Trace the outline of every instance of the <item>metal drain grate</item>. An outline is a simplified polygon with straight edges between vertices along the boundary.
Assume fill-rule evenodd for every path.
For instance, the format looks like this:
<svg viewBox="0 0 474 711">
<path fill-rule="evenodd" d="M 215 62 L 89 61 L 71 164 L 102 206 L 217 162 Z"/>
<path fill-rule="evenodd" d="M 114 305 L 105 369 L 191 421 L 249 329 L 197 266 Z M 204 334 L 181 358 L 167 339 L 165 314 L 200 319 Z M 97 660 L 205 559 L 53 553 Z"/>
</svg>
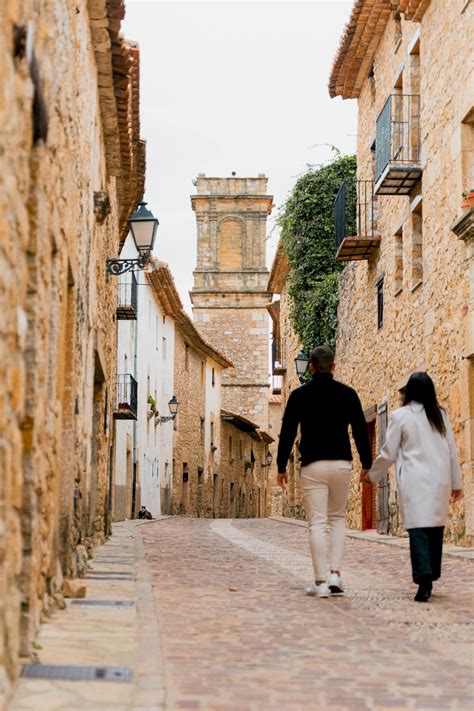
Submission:
<svg viewBox="0 0 474 711">
<path fill-rule="evenodd" d="M 120 581 L 129 582 L 133 582 L 137 579 L 135 576 L 123 577 L 103 575 L 96 575 L 92 576 L 88 575 L 87 574 L 86 579 L 90 581 L 97 580 Z"/>
<path fill-rule="evenodd" d="M 95 571 L 89 571 L 86 575 L 87 578 L 96 579 L 94 578 L 103 579 L 109 579 L 107 578 L 122 580 L 135 580 L 136 578 L 135 574 L 130 572 L 110 571 L 102 571 L 99 570 Z"/>
<path fill-rule="evenodd" d="M 97 600 L 89 599 L 73 599 L 70 604 L 73 605 L 100 606 L 119 606 L 121 607 L 132 606 L 136 605 L 134 600 L 109 600 L 95 599 Z"/>
<path fill-rule="evenodd" d="M 131 682 L 133 677 L 133 673 L 131 668 L 123 667 L 102 667 L 72 666 L 33 664 L 27 664 L 22 667 L 21 677 L 26 678 L 57 680 L 84 681 L 100 681 Z"/>
</svg>

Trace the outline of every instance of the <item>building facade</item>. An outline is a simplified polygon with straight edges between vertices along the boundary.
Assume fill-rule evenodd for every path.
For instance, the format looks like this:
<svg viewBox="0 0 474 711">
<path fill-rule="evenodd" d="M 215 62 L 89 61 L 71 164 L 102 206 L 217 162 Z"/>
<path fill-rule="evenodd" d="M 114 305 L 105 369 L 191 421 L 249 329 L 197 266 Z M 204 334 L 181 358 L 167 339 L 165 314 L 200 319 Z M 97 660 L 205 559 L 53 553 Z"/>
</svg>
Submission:
<svg viewBox="0 0 474 711">
<path fill-rule="evenodd" d="M 116 282 L 106 275 L 106 257 L 117 257 L 128 219 L 142 193 L 144 181 L 144 145 L 139 138 L 138 97 L 138 48 L 118 35 L 124 6 L 121 0 L 70 3 L 58 0 L 41 5 L 27 1 L 2 3 L 0 85 L 0 143 L 0 286 L 3 308 L 0 330 L 0 606 L 0 686 L 7 694 L 18 671 L 18 658 L 31 655 L 33 637 L 42 618 L 55 606 L 62 605 L 62 578 L 76 576 L 84 569 L 91 546 L 105 537 L 110 523 L 110 453 L 112 445 L 112 405 L 115 394 L 116 331 L 115 326 Z"/>
<path fill-rule="evenodd" d="M 402 0 L 394 1 L 357 0 L 340 44 L 330 79 L 330 95 L 358 99 L 357 184 L 342 187 L 335 206 L 338 259 L 348 262 L 341 279 L 336 375 L 356 388 L 361 396 L 375 452 L 383 441 L 389 412 L 400 406 L 408 377 L 414 370 L 426 370 L 434 380 L 440 400 L 451 419 L 462 464 L 465 492 L 464 501 L 452 505 L 447 526 L 447 540 L 468 544 L 474 534 L 474 307 L 473 210 L 461 210 L 462 192 L 474 188 L 474 58 L 471 38 L 474 32 L 474 7 L 463 0 Z M 351 493 L 349 519 L 354 528 L 377 528 L 383 532 L 397 533 L 403 530 L 393 470 L 377 488 L 365 484 L 362 493 L 356 480 Z"/>
<path fill-rule="evenodd" d="M 130 272 L 120 278 L 118 304 L 117 397 L 114 412 L 115 434 L 115 472 L 113 510 L 114 520 L 122 520 L 136 517 L 142 505 L 155 517 L 169 510 L 169 486 L 173 452 L 173 427 L 169 422 L 162 423 L 160 417 L 169 415 L 169 403 L 174 393 L 174 379 L 175 321 L 164 311 L 152 273 Z M 121 254 L 122 258 L 136 258 L 136 248 L 129 234 Z M 162 265 L 156 261 L 151 268 L 159 270 Z"/>
<path fill-rule="evenodd" d="M 301 344 L 293 328 L 290 317 L 290 308 L 287 281 L 290 269 L 288 259 L 280 240 L 275 255 L 269 277 L 267 289 L 273 298 L 267 307 L 272 320 L 272 396 L 279 399 L 279 407 L 275 402 L 270 405 L 272 412 L 272 435 L 276 441 L 281 425 L 281 420 L 291 391 L 300 386 L 294 361 L 301 349 Z M 275 515 L 304 518 L 299 474 L 300 470 L 298 447 L 296 442 L 289 460 L 287 469 L 288 477 L 287 491 L 283 494 L 276 484 L 276 456 L 275 465 L 272 469 L 272 505 Z M 277 440 L 273 446 L 277 450 Z"/>
<path fill-rule="evenodd" d="M 216 345 L 231 358 L 235 368 L 223 373 L 223 406 L 233 412 L 237 412 L 257 423 L 264 430 L 268 426 L 268 316 L 266 308 L 269 298 L 267 290 L 268 271 L 266 265 L 266 220 L 272 209 L 272 197 L 266 194 L 267 180 L 262 174 L 256 178 L 208 178 L 201 173 L 196 180 L 197 193 L 190 198 L 197 222 L 197 264 L 194 274 L 194 284 L 191 294 L 194 318 L 199 329 L 208 340 Z"/>
</svg>

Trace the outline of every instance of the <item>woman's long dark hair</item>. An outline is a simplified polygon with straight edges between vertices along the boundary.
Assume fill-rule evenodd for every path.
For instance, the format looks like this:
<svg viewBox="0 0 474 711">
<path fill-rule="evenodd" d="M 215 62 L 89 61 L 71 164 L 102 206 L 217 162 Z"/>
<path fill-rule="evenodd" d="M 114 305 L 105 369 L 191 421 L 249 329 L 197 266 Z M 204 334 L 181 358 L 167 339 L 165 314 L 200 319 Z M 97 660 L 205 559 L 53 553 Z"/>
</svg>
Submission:
<svg viewBox="0 0 474 711">
<path fill-rule="evenodd" d="M 446 427 L 442 415 L 442 411 L 438 403 L 434 383 L 428 374 L 424 372 L 415 372 L 410 377 L 406 387 L 403 405 L 407 406 L 410 402 L 415 401 L 423 405 L 428 419 L 433 428 L 441 434 L 446 436 Z"/>
</svg>

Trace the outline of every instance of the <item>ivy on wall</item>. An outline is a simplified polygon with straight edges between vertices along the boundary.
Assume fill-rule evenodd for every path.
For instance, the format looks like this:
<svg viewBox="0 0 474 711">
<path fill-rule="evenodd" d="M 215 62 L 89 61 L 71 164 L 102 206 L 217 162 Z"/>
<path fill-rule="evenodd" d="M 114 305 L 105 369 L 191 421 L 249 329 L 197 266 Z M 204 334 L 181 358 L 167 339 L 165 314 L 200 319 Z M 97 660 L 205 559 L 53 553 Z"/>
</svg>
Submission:
<svg viewBox="0 0 474 711">
<path fill-rule="evenodd" d="M 335 158 L 327 164 L 311 167 L 297 181 L 278 217 L 283 245 L 288 257 L 290 268 L 288 279 L 288 291 L 290 299 L 290 317 L 296 333 L 308 353 L 317 345 L 327 344 L 334 348 L 336 341 L 339 276 L 343 266 L 335 260 L 336 251 L 333 212 L 334 200 L 343 181 L 350 178 L 348 204 L 354 204 L 355 196 L 351 194 L 355 190 L 356 156 L 347 156 L 334 149 Z"/>
</svg>

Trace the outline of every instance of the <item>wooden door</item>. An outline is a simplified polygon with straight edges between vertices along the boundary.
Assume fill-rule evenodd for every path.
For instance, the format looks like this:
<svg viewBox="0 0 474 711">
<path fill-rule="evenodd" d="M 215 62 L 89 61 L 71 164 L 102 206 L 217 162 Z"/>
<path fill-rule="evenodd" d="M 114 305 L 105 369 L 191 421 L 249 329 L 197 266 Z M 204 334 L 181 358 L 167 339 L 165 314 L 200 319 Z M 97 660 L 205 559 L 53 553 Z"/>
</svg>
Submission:
<svg viewBox="0 0 474 711">
<path fill-rule="evenodd" d="M 389 478 L 387 473 L 379 480 L 378 487 L 378 504 L 377 531 L 380 533 L 388 533 L 389 527 Z M 387 403 L 383 403 L 378 410 L 378 440 L 379 448 L 383 446 L 385 440 L 388 416 L 388 412 Z"/>
<path fill-rule="evenodd" d="M 376 529 L 377 513 L 377 500 L 376 498 L 377 486 L 370 483 L 362 483 L 362 530 Z M 375 420 L 367 422 L 367 426 L 372 452 L 372 456 L 374 457 L 376 453 L 376 433 Z"/>
</svg>

